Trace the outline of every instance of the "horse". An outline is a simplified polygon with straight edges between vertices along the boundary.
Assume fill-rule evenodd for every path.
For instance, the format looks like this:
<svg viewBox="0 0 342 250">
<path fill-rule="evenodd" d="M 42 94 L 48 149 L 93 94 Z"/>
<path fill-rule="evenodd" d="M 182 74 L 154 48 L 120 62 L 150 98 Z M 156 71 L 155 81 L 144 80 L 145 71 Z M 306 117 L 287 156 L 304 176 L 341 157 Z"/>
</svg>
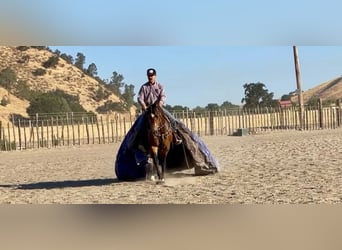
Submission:
<svg viewBox="0 0 342 250">
<path fill-rule="evenodd" d="M 164 176 L 166 168 L 166 162 L 167 156 L 171 146 L 173 138 L 172 129 L 170 121 L 165 114 L 163 110 L 156 101 L 154 104 L 150 105 L 147 109 L 145 113 L 145 117 L 147 133 L 147 151 L 152 158 L 153 164 L 146 164 L 146 179 L 152 176 L 153 170 L 156 170 L 158 177 L 157 183 L 165 183 L 165 178 Z"/>
</svg>

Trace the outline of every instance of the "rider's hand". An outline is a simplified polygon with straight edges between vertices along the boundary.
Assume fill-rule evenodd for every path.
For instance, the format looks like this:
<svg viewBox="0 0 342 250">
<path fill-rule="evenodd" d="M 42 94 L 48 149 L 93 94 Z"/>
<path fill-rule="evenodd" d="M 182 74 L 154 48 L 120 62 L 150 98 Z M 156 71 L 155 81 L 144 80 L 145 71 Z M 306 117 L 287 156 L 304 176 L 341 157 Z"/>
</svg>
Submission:
<svg viewBox="0 0 342 250">
<path fill-rule="evenodd" d="M 142 109 L 144 112 L 147 108 L 147 106 L 146 105 L 142 105 Z"/>
</svg>

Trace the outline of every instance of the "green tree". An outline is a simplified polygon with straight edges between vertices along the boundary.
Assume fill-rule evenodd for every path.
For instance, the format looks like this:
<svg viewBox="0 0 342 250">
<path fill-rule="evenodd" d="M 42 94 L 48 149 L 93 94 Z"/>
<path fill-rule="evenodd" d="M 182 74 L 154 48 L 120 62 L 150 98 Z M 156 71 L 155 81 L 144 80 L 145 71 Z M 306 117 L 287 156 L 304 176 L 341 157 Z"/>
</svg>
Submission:
<svg viewBox="0 0 342 250">
<path fill-rule="evenodd" d="M 5 106 L 7 106 L 9 103 L 8 97 L 4 96 L 3 96 L 0 102 L 0 105 Z"/>
<path fill-rule="evenodd" d="M 78 68 L 83 71 L 84 70 L 84 66 L 86 57 L 82 53 L 78 52 L 76 56 L 75 62 L 74 65 Z"/>
<path fill-rule="evenodd" d="M 59 56 L 67 62 L 67 63 L 72 64 L 73 64 L 74 59 L 73 58 L 71 55 L 68 55 L 64 53 L 63 53 Z"/>
<path fill-rule="evenodd" d="M 115 94 L 119 96 L 121 96 L 121 89 L 124 85 L 125 83 L 123 82 L 124 78 L 123 75 L 120 74 L 115 71 L 114 71 L 110 81 L 108 85 L 108 88 Z"/>
<path fill-rule="evenodd" d="M 167 104 L 163 106 L 165 107 L 164 108 L 170 112 L 173 112 L 173 109 L 171 105 Z"/>
<path fill-rule="evenodd" d="M 220 108 L 224 110 L 225 109 L 235 109 L 240 107 L 237 105 L 235 105 L 228 101 L 226 101 L 222 103 L 220 107 Z"/>
<path fill-rule="evenodd" d="M 48 60 L 43 63 L 42 62 L 43 67 L 48 68 L 52 68 L 56 67 L 57 63 L 58 65 L 59 57 L 55 55 L 53 56 L 51 56 Z"/>
<path fill-rule="evenodd" d="M 247 84 L 247 83 L 243 85 L 244 89 L 245 96 L 246 97 L 242 98 L 241 103 L 245 103 L 244 108 L 268 107 L 275 107 L 278 105 L 277 101 L 273 99 L 274 94 L 269 92 L 265 85 L 265 84 L 258 82 L 256 83 L 251 83 Z"/>
<path fill-rule="evenodd" d="M 291 100 L 292 95 L 286 94 L 284 96 L 283 94 L 280 100 L 283 101 L 287 101 Z"/>
<path fill-rule="evenodd" d="M 199 113 L 203 113 L 207 110 L 205 108 L 198 106 L 196 106 L 193 110 L 194 112 Z"/>
<path fill-rule="evenodd" d="M 134 95 L 135 97 L 134 89 L 134 85 L 130 84 L 130 85 L 125 84 L 124 89 L 124 93 L 122 95 L 122 99 L 125 101 L 126 105 L 126 109 L 129 110 L 134 104 Z"/>
<path fill-rule="evenodd" d="M 104 113 L 110 111 L 122 112 L 125 111 L 125 107 L 119 102 L 114 102 L 110 100 L 106 102 L 105 103 L 105 104 L 101 106 L 100 106 L 95 110 L 100 113 Z"/>
<path fill-rule="evenodd" d="M 8 94 L 16 83 L 17 81 L 17 76 L 15 72 L 15 71 L 8 67 L 0 71 L 0 85 L 8 90 Z"/>
<path fill-rule="evenodd" d="M 25 51 L 29 49 L 31 47 L 27 46 L 17 46 L 16 49 L 21 51 Z"/>
<path fill-rule="evenodd" d="M 58 56 L 62 55 L 61 54 L 61 50 L 60 52 L 57 48 L 53 53 Z"/>
<path fill-rule="evenodd" d="M 65 98 L 62 97 L 51 92 L 47 92 L 49 93 L 42 93 L 38 95 L 31 101 L 29 106 L 27 109 L 27 113 L 31 115 L 33 115 L 37 113 L 53 113 L 66 112 L 70 112 L 72 111 Z"/>
<path fill-rule="evenodd" d="M 105 93 L 102 87 L 100 85 L 95 93 L 95 95 L 94 100 L 99 101 L 104 99 L 105 97 Z"/>
<path fill-rule="evenodd" d="M 86 112 L 86 111 L 80 103 L 80 100 L 79 95 L 75 96 L 71 95 L 66 93 L 62 90 L 57 89 L 56 91 L 52 92 L 52 93 L 65 99 L 67 102 L 72 112 Z"/>
<path fill-rule="evenodd" d="M 98 72 L 97 71 L 97 66 L 93 63 L 91 63 L 88 67 L 88 68 L 86 72 L 89 76 L 93 77 L 97 76 Z"/>
<path fill-rule="evenodd" d="M 18 97 L 23 99 L 30 100 L 34 97 L 35 93 L 34 91 L 30 90 L 30 89 L 26 81 L 20 80 L 17 83 L 17 85 L 14 91 L 14 94 Z"/>
<path fill-rule="evenodd" d="M 31 48 L 34 48 L 40 50 L 45 50 L 49 48 L 46 46 L 31 46 Z"/>
<path fill-rule="evenodd" d="M 209 103 L 205 108 L 210 111 L 218 111 L 220 108 L 220 106 L 216 103 Z"/>
</svg>

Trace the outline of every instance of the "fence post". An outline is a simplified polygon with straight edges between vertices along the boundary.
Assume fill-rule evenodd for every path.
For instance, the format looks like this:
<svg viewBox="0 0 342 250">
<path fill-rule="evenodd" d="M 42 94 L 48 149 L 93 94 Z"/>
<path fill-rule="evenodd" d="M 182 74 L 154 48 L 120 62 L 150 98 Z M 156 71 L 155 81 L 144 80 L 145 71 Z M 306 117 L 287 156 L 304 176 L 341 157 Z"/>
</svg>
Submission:
<svg viewBox="0 0 342 250">
<path fill-rule="evenodd" d="M 10 130 L 10 126 L 9 121 L 7 124 L 8 136 L 9 150 L 11 151 L 12 150 L 11 137 Z"/>
<path fill-rule="evenodd" d="M 337 99 L 336 102 L 336 113 L 337 127 L 340 127 L 341 125 L 341 104 L 340 99 Z M 1 129 L 1 125 L 0 127 Z M 0 137 L 1 139 L 1 135 Z"/>
<path fill-rule="evenodd" d="M 115 118 L 115 130 L 116 138 L 115 142 L 118 142 L 118 116 L 116 113 Z"/>
<path fill-rule="evenodd" d="M 319 123 L 319 128 L 322 129 L 323 129 L 323 111 L 322 98 L 319 98 L 318 103 L 318 107 Z"/>
<path fill-rule="evenodd" d="M 51 148 L 54 147 L 56 142 L 55 143 L 54 130 L 54 123 L 53 116 L 51 116 Z"/>
<path fill-rule="evenodd" d="M 14 144 L 16 150 L 17 147 L 16 139 L 15 126 L 14 115 L 12 114 L 11 113 L 12 121 L 12 128 L 13 132 Z"/>
<path fill-rule="evenodd" d="M 101 125 L 102 135 L 102 139 L 104 145 L 106 143 L 105 138 L 105 133 L 103 120 L 103 116 L 99 117 L 102 119 L 100 119 L 101 121 Z"/>
<path fill-rule="evenodd" d="M 209 125 L 210 135 L 213 136 L 214 134 L 214 120 L 213 111 L 209 111 Z"/>
<path fill-rule="evenodd" d="M 85 120 L 86 126 L 86 132 L 87 140 L 87 144 L 90 144 L 89 135 L 88 121 L 88 117 L 87 116 Z"/>
<path fill-rule="evenodd" d="M 110 127 L 109 118 L 110 120 L 109 116 L 109 112 L 107 112 L 106 122 L 107 132 L 107 141 L 109 144 L 110 140 L 110 128 L 109 125 Z M 130 123 L 131 121 L 131 114 L 130 116 Z"/>
<path fill-rule="evenodd" d="M 24 128 L 23 126 L 24 136 L 24 146 L 26 150 L 27 148 L 27 139 L 26 128 L 26 124 L 25 123 L 28 123 L 26 122 L 25 121 L 24 119 Z"/>
<path fill-rule="evenodd" d="M 56 138 L 57 142 L 57 145 L 55 146 L 60 146 L 60 142 L 59 129 L 59 120 L 57 115 L 56 118 L 56 131 L 57 129 L 56 134 L 57 140 Z"/>
<path fill-rule="evenodd" d="M 71 120 L 72 132 L 72 136 L 73 144 L 71 145 L 75 145 L 75 136 L 74 123 L 74 119 L 73 112 L 71 112 Z"/>
<path fill-rule="evenodd" d="M 36 127 L 37 141 L 37 147 L 40 148 L 40 142 L 39 131 L 39 127 L 38 123 L 39 119 L 38 117 L 38 113 L 36 113 Z"/>
<path fill-rule="evenodd" d="M 21 128 L 20 119 L 18 119 L 18 135 L 19 145 L 19 149 L 22 150 L 22 146 L 21 135 Z"/>
<path fill-rule="evenodd" d="M 92 136 L 92 144 L 95 144 L 95 140 L 94 129 L 94 116 L 91 117 L 91 122 Z"/>
<path fill-rule="evenodd" d="M 98 135 L 98 141 L 100 145 L 101 143 L 101 138 L 99 126 L 98 119 L 98 118 L 97 116 L 96 123 Z"/>
</svg>

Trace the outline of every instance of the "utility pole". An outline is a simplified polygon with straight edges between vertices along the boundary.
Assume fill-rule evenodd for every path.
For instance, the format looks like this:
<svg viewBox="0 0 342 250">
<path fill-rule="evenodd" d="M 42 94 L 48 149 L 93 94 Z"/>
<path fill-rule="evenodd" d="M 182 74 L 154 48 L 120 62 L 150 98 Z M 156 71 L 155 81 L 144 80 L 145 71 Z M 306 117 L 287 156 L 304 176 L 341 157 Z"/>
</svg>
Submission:
<svg viewBox="0 0 342 250">
<path fill-rule="evenodd" d="M 300 130 L 302 130 L 304 128 L 303 123 L 304 107 L 302 90 L 300 73 L 300 69 L 298 55 L 298 51 L 296 46 L 293 46 L 294 59 L 295 65 L 296 78 L 297 84 L 297 89 L 299 108 L 299 114 L 300 126 Z"/>
</svg>

